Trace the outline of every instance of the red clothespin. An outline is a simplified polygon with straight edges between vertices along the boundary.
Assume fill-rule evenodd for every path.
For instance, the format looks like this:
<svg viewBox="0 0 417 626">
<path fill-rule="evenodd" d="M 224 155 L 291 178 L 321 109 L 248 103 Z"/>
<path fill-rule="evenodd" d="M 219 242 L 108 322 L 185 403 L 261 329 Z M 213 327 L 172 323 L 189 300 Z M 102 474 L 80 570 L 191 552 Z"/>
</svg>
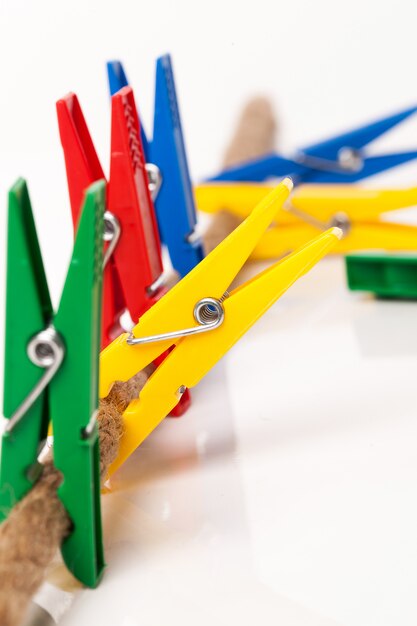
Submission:
<svg viewBox="0 0 417 626">
<path fill-rule="evenodd" d="M 163 270 L 160 241 L 153 203 L 150 195 L 140 134 L 139 122 L 132 88 L 126 87 L 112 97 L 111 153 L 105 221 L 108 246 L 105 253 L 102 347 L 106 346 L 123 331 L 120 321 L 121 315 L 127 310 L 133 320 L 139 319 L 166 291 L 162 278 Z M 57 102 L 58 125 L 65 159 L 74 230 L 78 223 L 84 191 L 93 181 L 105 178 L 76 94 L 70 94 Z M 174 411 L 174 415 L 181 415 L 188 407 L 191 400 L 188 396 Z"/>
</svg>

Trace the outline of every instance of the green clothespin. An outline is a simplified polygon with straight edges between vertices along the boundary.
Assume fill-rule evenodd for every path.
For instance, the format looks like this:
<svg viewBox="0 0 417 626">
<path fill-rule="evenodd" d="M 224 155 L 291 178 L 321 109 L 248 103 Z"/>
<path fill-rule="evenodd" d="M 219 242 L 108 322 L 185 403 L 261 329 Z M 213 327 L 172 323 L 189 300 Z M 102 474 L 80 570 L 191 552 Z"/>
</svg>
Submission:
<svg viewBox="0 0 417 626">
<path fill-rule="evenodd" d="M 417 299 L 417 255 L 397 255 L 379 254 L 375 255 L 361 254 L 353 254 L 346 257 L 346 266 L 348 286 L 352 290 L 369 291 L 380 297 L 402 299 Z"/>
<path fill-rule="evenodd" d="M 47 435 L 48 425 L 52 422 L 54 438 L 53 448 L 54 464 L 62 472 L 64 479 L 58 494 L 73 523 L 73 532 L 63 543 L 62 552 L 65 563 L 74 576 L 84 584 L 93 588 L 98 584 L 104 568 L 101 519 L 98 430 L 95 418 L 98 405 L 98 361 L 100 345 L 103 216 L 105 204 L 105 182 L 100 180 L 87 190 L 71 261 L 57 314 L 53 312 L 26 183 L 21 178 L 9 192 L 6 332 L 4 398 L 4 414 L 8 419 L 2 439 L 0 474 L 0 519 L 4 519 L 13 505 L 29 491 L 43 469 L 37 459 Z"/>
</svg>

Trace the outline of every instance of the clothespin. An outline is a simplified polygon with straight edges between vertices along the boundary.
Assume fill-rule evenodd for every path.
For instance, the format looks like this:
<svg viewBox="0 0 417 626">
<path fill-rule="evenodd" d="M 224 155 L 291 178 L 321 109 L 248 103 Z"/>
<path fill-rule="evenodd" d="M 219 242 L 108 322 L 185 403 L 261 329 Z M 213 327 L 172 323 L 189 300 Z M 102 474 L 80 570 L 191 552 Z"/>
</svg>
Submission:
<svg viewBox="0 0 417 626">
<path fill-rule="evenodd" d="M 291 176 L 297 184 L 304 182 L 337 183 L 352 183 L 387 170 L 417 158 L 417 151 L 369 156 L 366 149 L 369 144 L 409 117 L 417 111 L 417 107 L 411 107 L 391 116 L 304 148 L 289 157 L 274 153 L 265 156 L 227 169 L 208 179 L 210 181 L 247 181 L 260 182 L 272 177 Z"/>
<path fill-rule="evenodd" d="M 188 165 L 171 59 L 168 54 L 157 59 L 153 133 L 152 140 L 147 139 L 142 129 L 142 139 L 152 188 L 155 194 L 154 199 L 161 239 L 167 246 L 173 268 L 183 277 L 203 259 L 204 253 L 201 240 L 196 233 L 196 212 Z M 119 60 L 107 63 L 110 90 L 112 95 L 128 84 L 125 72 Z"/>
<path fill-rule="evenodd" d="M 132 319 L 138 319 L 164 292 L 162 277 L 163 268 L 159 235 L 148 183 L 139 131 L 139 125 L 132 89 L 128 86 L 112 97 L 111 158 L 108 197 L 108 209 L 105 215 L 105 238 L 111 241 L 105 256 L 103 322 L 103 347 L 122 331 L 119 321 L 123 312 L 127 309 Z M 76 94 L 70 94 L 57 102 L 58 123 L 65 159 L 74 228 L 78 223 L 82 195 L 88 184 L 105 177 L 98 158 Z"/>
<path fill-rule="evenodd" d="M 105 239 L 110 242 L 105 254 L 102 346 L 104 347 L 122 331 L 120 317 L 126 309 L 133 320 L 139 319 L 165 292 L 161 247 L 154 209 L 150 194 L 141 141 L 139 122 L 132 87 L 125 87 L 112 97 L 111 152 L 107 210 L 105 214 Z M 88 185 L 104 175 L 76 95 L 70 94 L 56 103 L 61 141 L 64 152 L 74 227 L 78 224 L 82 193 Z M 188 391 L 181 400 L 180 405 L 173 410 L 172 416 L 181 416 L 192 402 Z"/>
<path fill-rule="evenodd" d="M 417 299 L 417 254 L 392 255 L 384 254 L 356 254 L 346 256 L 346 268 L 349 290 L 370 292 L 379 297 L 394 299 Z"/>
<path fill-rule="evenodd" d="M 102 242 L 105 189 L 104 180 L 88 188 L 85 199 L 71 261 L 57 314 L 53 312 L 26 184 L 21 178 L 10 191 L 9 200 L 4 406 L 4 414 L 8 419 L 2 439 L 0 475 L 0 515 L 3 520 L 13 506 L 30 490 L 43 469 L 38 459 L 40 448 L 46 439 L 48 426 L 52 421 L 54 436 L 53 450 L 54 464 L 63 473 L 63 483 L 57 492 L 73 523 L 73 530 L 62 546 L 62 554 L 65 562 L 75 577 L 87 586 L 94 587 L 99 582 L 104 566 L 100 505 L 99 453 L 96 414 L 98 403 L 98 358 L 100 342 L 100 316 L 102 269 Z"/>
<path fill-rule="evenodd" d="M 282 210 L 278 211 L 272 228 L 267 231 L 254 252 L 253 257 L 259 259 L 276 258 L 306 242 L 319 232 L 333 226 L 339 226 L 343 231 L 343 237 L 334 249 L 334 253 L 344 253 L 352 251 L 377 249 L 392 250 L 417 250 L 417 227 L 384 220 L 386 213 L 417 204 L 417 188 L 393 190 L 381 190 L 360 188 L 347 185 L 302 185 L 296 188 Z M 211 183 L 195 189 L 199 208 L 212 212 L 225 208 L 242 218 L 249 213 L 249 204 L 260 199 L 270 187 L 266 185 L 245 183 L 237 184 L 224 183 L 220 184 Z"/>
<path fill-rule="evenodd" d="M 197 266 L 146 313 L 131 333 L 122 335 L 101 353 L 100 396 L 106 396 L 114 381 L 128 379 L 168 348 L 173 349 L 152 375 L 141 392 L 139 399 L 131 403 L 124 414 L 125 430 L 118 459 L 113 464 L 110 471 L 114 472 L 170 411 L 187 388 L 193 387 L 227 351 L 295 281 L 317 263 L 336 243 L 340 234 L 339 229 L 330 229 L 296 252 L 238 288 L 229 292 L 230 285 L 276 214 L 278 208 L 287 198 L 292 185 L 287 178 L 257 206 L 248 218 Z"/>
</svg>

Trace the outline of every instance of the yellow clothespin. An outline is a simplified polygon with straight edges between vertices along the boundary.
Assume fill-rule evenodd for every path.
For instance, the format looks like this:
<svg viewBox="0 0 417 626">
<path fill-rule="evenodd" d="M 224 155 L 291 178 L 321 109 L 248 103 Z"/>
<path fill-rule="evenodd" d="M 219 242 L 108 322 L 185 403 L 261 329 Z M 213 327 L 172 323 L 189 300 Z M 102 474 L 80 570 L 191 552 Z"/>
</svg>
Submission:
<svg viewBox="0 0 417 626">
<path fill-rule="evenodd" d="M 318 233 L 332 226 L 339 226 L 343 231 L 343 238 L 332 252 L 343 253 L 359 250 L 381 249 L 386 250 L 417 250 L 417 227 L 384 220 L 384 213 L 416 205 L 417 201 L 417 188 L 390 190 L 378 190 L 355 187 L 347 185 L 311 185 L 297 187 L 287 202 L 276 214 L 273 227 L 266 232 L 253 254 L 253 258 L 277 258 L 305 243 Z M 250 206 L 258 201 L 271 187 L 264 185 L 250 183 L 238 184 L 208 184 L 197 186 L 196 193 L 197 206 L 200 210 L 212 213 L 222 209 L 228 210 L 243 219 L 250 211 Z"/>
<path fill-rule="evenodd" d="M 318 262 L 335 244 L 341 234 L 338 228 L 331 229 L 315 239 L 306 246 L 229 293 L 227 290 L 288 196 L 292 187 L 291 179 L 285 179 L 280 185 L 265 197 L 242 224 L 195 268 L 143 315 L 131 334 L 123 334 L 105 349 L 101 354 L 100 396 L 106 396 L 115 380 L 127 380 L 172 346 L 176 346 L 154 372 L 141 392 L 140 399 L 131 403 L 124 414 L 125 432 L 121 442 L 119 457 L 110 468 L 112 474 L 174 407 L 185 390 L 196 385 L 210 369 L 227 351 L 292 284 Z"/>
</svg>

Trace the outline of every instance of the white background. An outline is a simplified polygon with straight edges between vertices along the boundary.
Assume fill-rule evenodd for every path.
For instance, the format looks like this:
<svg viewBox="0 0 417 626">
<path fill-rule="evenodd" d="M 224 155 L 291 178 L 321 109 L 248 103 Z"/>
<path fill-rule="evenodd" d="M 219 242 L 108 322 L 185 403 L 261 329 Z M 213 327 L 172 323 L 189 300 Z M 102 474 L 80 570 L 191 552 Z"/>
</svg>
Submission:
<svg viewBox="0 0 417 626">
<path fill-rule="evenodd" d="M 297 625 L 410 626 L 417 620 L 415 599 L 417 546 L 415 385 L 417 366 L 416 304 L 377 302 L 346 292 L 341 261 L 324 261 L 311 275 L 299 282 L 194 392 L 194 408 L 182 421 L 167 420 L 119 474 L 114 495 L 106 497 L 104 512 L 109 570 L 102 585 L 96 592 L 80 592 L 64 620 L 65 625 L 111 624 L 159 626 L 168 620 L 173 624 L 250 623 Z M 243 101 L 255 92 L 269 94 L 276 104 L 281 124 L 280 146 L 286 151 L 417 102 L 417 6 L 414 0 L 393 2 L 301 0 L 290 2 L 160 2 L 23 2 L 0 1 L 1 90 L 0 95 L 0 232 L 3 237 L 7 190 L 19 175 L 28 180 L 52 293 L 57 303 L 71 248 L 71 227 L 64 169 L 53 103 L 70 90 L 77 92 L 105 170 L 108 166 L 109 106 L 105 61 L 114 57 L 123 60 L 148 129 L 151 121 L 155 57 L 172 52 L 191 168 L 195 180 L 215 170 Z M 417 146 L 417 123 L 413 121 L 384 143 L 391 148 Z M 416 184 L 416 163 L 368 184 Z M 5 307 L 0 283 L 0 319 Z"/>
<path fill-rule="evenodd" d="M 52 289 L 57 302 L 71 246 L 71 231 L 65 173 L 56 123 L 55 101 L 71 90 L 78 95 L 105 171 L 109 160 L 110 112 L 105 61 L 114 58 L 123 60 L 146 126 L 150 130 L 153 106 L 154 62 L 157 55 L 172 52 L 192 175 L 197 179 L 215 171 L 237 114 L 246 98 L 256 93 L 265 93 L 273 98 L 282 124 L 281 148 L 290 150 L 417 102 L 415 83 L 417 41 L 415 35 L 417 7 L 413 1 L 384 2 L 357 0 L 347 2 L 294 0 L 290 3 L 229 1 L 193 2 L 110 2 L 105 0 L 61 2 L 45 1 L 0 0 L 0 42 L 2 73 L 0 132 L 0 198 L 4 198 L 8 189 L 19 175 L 27 179 L 36 215 Z M 415 134 L 400 143 L 412 146 Z"/>
</svg>

